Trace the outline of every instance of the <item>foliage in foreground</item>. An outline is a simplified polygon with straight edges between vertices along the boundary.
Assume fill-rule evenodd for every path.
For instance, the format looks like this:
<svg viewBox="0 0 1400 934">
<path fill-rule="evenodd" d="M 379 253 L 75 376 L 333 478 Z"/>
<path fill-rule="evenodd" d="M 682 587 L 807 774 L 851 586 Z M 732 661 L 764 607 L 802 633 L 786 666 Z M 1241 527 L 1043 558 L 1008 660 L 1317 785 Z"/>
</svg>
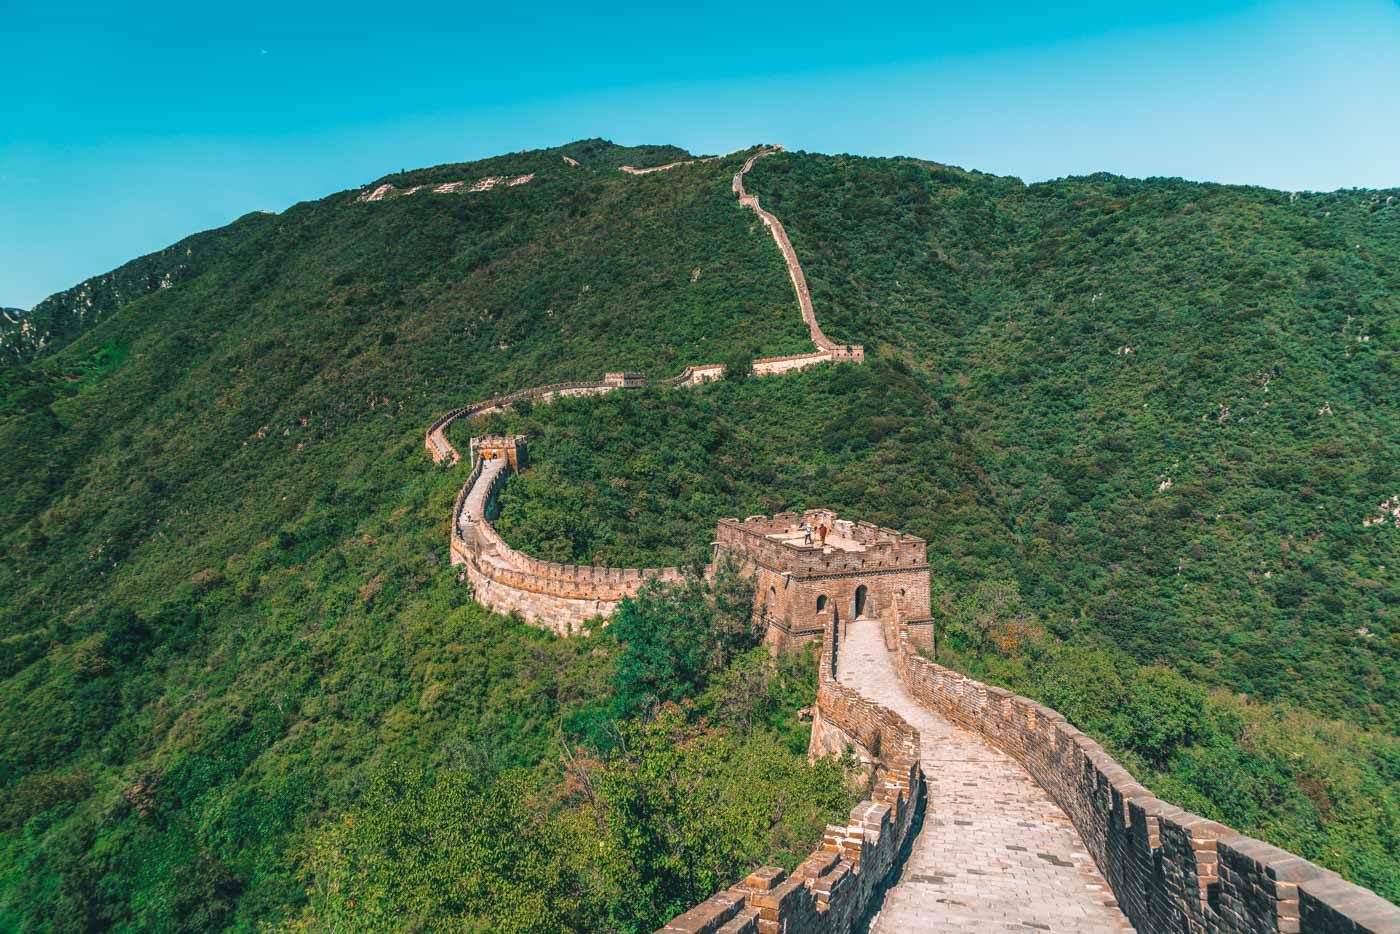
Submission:
<svg viewBox="0 0 1400 934">
<path fill-rule="evenodd" d="M 650 931 L 762 862 L 792 867 L 810 852 L 826 824 L 840 818 L 852 802 L 843 763 L 833 758 L 808 762 L 794 704 L 811 702 L 814 692 L 812 655 L 774 658 L 754 641 L 748 612 L 753 596 L 736 578 L 723 579 L 713 588 L 697 581 L 674 587 L 650 585 L 618 610 L 625 629 L 596 637 L 616 648 L 613 707 L 645 710 L 642 716 L 612 721 L 603 747 L 565 743 L 558 759 L 532 770 L 514 769 L 487 783 L 469 771 L 447 770 L 433 774 L 392 766 L 376 777 L 362 803 L 317 835 L 302 863 L 310 900 L 298 926 L 314 929 L 347 927 L 523 931 Z M 729 657 L 713 649 L 727 641 L 739 653 Z M 658 670 L 678 674 L 677 682 L 652 678 Z M 705 650 L 705 659 L 693 665 L 696 645 Z M 667 637 L 672 628 L 686 632 L 685 640 Z"/>
</svg>

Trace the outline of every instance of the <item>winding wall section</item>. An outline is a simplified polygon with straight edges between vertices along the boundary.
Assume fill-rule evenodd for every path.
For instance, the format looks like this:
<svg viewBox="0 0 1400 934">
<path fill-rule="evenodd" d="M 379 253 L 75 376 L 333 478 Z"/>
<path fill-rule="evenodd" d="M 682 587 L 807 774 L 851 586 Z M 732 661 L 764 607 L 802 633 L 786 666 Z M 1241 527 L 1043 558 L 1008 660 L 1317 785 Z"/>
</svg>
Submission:
<svg viewBox="0 0 1400 934">
<path fill-rule="evenodd" d="M 1298 931 L 1325 934 L 1400 934 L 1400 908 L 1308 861 L 1156 799 L 1098 745 L 1052 709 L 939 666 L 917 652 L 910 621 L 900 619 L 898 602 L 889 623 L 858 619 L 852 625 L 882 627 L 882 638 L 865 647 L 873 653 L 886 648 L 901 691 L 853 663 L 838 667 L 838 623 L 825 629 L 810 749 L 813 754 L 852 751 L 870 777 L 870 797 L 852 810 L 847 824 L 828 826 L 821 846 L 792 872 L 766 866 L 668 923 L 662 930 L 676 934 L 768 932 L 842 932 L 861 929 L 882 903 L 894 906 L 876 925 L 881 930 L 1053 929 L 1052 924 L 1074 930 L 1120 928 L 1118 909 L 1142 932 L 1257 934 Z M 1102 893 L 1091 867 L 1069 864 L 1095 905 L 1078 912 L 1064 882 L 1050 882 L 1062 910 L 1036 915 L 1035 891 L 1027 887 L 1022 898 L 993 898 L 998 910 L 957 914 L 955 901 L 923 887 L 947 881 L 908 870 L 888 893 L 886 887 L 915 833 L 929 774 L 948 781 L 941 755 L 956 744 L 940 724 L 950 724 L 1018 764 L 1055 804 L 1042 820 L 1068 820 L 1113 894 Z M 649 577 L 679 578 L 678 569 L 615 569 L 545 563 L 508 547 L 488 522 L 495 497 L 509 470 L 506 456 L 479 457 L 452 507 L 452 562 L 465 565 L 481 601 L 506 612 L 518 611 L 561 632 L 574 632 L 586 619 L 607 613 Z M 732 182 L 741 204 L 757 212 L 781 250 L 817 353 L 755 361 L 755 373 L 776 373 L 821 362 L 864 359 L 860 348 L 838 346 L 825 337 L 816 320 L 802 271 L 782 224 L 744 190 L 743 178 L 758 159 L 779 150 L 773 147 L 750 155 Z M 436 462 L 461 459 L 444 432 L 452 420 L 498 411 L 520 399 L 595 394 L 647 384 L 643 377 L 612 372 L 599 382 L 556 383 L 489 399 L 448 412 L 429 426 L 424 443 Z M 714 364 L 689 368 L 667 382 L 686 387 L 722 377 L 723 367 Z M 955 840 L 941 850 L 945 863 L 1006 841 L 992 838 L 959 850 Z M 1005 799 L 964 797 L 992 811 L 1005 810 Z M 1056 852 L 1036 853 L 1036 859 L 1074 863 L 1075 849 L 1065 861 Z M 944 812 L 963 799 L 937 796 L 931 799 Z M 866 687 L 865 693 L 837 680 L 838 669 Z M 1046 918 L 1010 924 L 1010 912 Z M 886 704 L 904 708 L 921 729 Z M 629 174 L 674 168 L 676 163 Z"/>
<path fill-rule="evenodd" d="M 1400 908 L 1309 861 L 1156 798 L 1098 744 L 1055 711 L 1023 696 L 973 680 L 928 660 L 915 649 L 907 626 L 896 623 L 894 663 L 900 679 L 916 701 L 1018 761 L 1068 816 L 1109 885 L 1125 916 L 1141 932 L 1227 932 L 1231 934 L 1294 932 L 1397 934 L 1400 930 Z"/>
<path fill-rule="evenodd" d="M 870 775 L 870 797 L 852 809 L 846 825 L 828 825 L 820 846 L 789 874 L 777 866 L 757 869 L 740 882 L 670 921 L 657 934 L 741 934 L 763 932 L 806 932 L 825 934 L 857 930 L 877 900 L 916 824 L 915 817 L 925 788 L 919 734 L 898 714 L 873 702 L 837 679 L 835 625 L 824 633 L 811 746 L 813 754 L 853 751 Z"/>
<path fill-rule="evenodd" d="M 848 825 L 828 827 L 822 845 L 790 875 L 767 866 L 669 922 L 657 934 L 763 934 L 767 932 L 924 931 L 1122 931 L 1134 928 L 1144 934 L 1398 934 L 1400 907 L 1298 856 L 1157 799 L 1096 743 L 1050 708 L 937 665 L 917 652 L 909 627 L 896 617 L 887 624 L 861 618 L 849 624 L 851 638 L 838 641 L 835 624 L 825 632 L 810 748 L 813 754 L 852 752 L 875 779 L 872 797 L 854 808 Z"/>
<path fill-rule="evenodd" d="M 498 490 L 509 475 L 505 463 L 474 463 L 467 482 L 454 502 L 450 543 L 452 563 L 462 565 L 479 601 L 501 613 L 517 612 L 529 622 L 566 634 L 578 631 L 589 618 L 610 616 L 621 598 L 634 594 L 647 579 L 680 580 L 678 568 L 620 569 L 539 561 L 509 547 L 496 532 L 489 519 Z M 775 375 L 827 362 L 863 362 L 863 348 L 856 345 L 837 345 L 826 339 L 817 322 L 801 267 L 780 222 L 743 189 L 743 178 L 759 158 L 782 150 L 777 146 L 753 153 L 734 176 L 732 186 L 741 204 L 756 211 L 780 248 L 802 312 L 817 350 L 809 353 L 759 359 L 751 365 L 755 376 Z M 462 457 L 447 437 L 447 428 L 459 418 L 469 419 L 496 412 L 525 399 L 544 403 L 564 396 L 593 395 L 649 385 L 641 374 L 611 372 L 598 382 L 577 381 L 548 384 L 494 397 L 447 412 L 431 423 L 425 435 L 425 446 L 434 462 L 458 463 Z M 724 377 L 723 364 L 692 365 L 663 383 L 687 388 Z M 641 175 L 707 160 L 691 160 L 643 169 L 621 167 L 626 174 Z"/>
</svg>

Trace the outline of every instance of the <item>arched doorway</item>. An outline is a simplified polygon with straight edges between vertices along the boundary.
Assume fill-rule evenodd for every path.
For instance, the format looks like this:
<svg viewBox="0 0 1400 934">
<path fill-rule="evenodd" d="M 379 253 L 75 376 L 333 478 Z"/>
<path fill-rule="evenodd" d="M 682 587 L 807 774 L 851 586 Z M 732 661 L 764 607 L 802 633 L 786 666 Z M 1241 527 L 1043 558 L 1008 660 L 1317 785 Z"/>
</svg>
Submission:
<svg viewBox="0 0 1400 934">
<path fill-rule="evenodd" d="M 868 592 L 866 585 L 859 585 L 855 591 L 854 611 L 853 615 L 858 618 L 863 615 L 866 607 Z"/>
</svg>

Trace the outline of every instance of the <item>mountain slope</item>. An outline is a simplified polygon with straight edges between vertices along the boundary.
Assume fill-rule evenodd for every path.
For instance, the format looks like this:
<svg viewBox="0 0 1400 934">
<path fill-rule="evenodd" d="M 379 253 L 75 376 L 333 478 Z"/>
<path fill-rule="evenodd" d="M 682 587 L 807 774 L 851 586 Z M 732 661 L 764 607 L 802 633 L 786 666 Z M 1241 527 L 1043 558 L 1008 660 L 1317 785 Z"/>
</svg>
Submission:
<svg viewBox="0 0 1400 934">
<path fill-rule="evenodd" d="M 394 176 L 405 185 L 534 173 L 527 185 L 365 202 L 354 191 L 295 206 L 261 226 L 198 274 L 128 304 L 59 351 L 13 371 L 0 413 L 0 459 L 9 492 L 3 511 L 0 717 L 6 733 L 0 768 L 9 806 L 0 825 L 0 926 L 19 929 L 38 918 L 73 918 L 72 924 L 165 925 L 207 896 L 222 922 L 274 917 L 304 897 L 287 855 L 301 835 L 358 800 L 365 775 L 391 758 L 440 766 L 477 748 L 499 766 L 532 765 L 551 750 L 557 716 L 600 693 L 568 644 L 550 648 L 484 621 L 448 568 L 440 545 L 457 478 L 422 461 L 421 428 L 436 413 L 473 396 L 624 366 L 664 375 L 693 360 L 738 353 L 783 354 L 808 347 L 781 260 L 764 229 L 728 193 L 736 159 L 632 178 L 611 167 L 656 154 L 591 143 Z M 423 693 L 441 680 L 460 686 L 428 704 Z M 496 667 L 482 677 L 469 663 L 485 657 Z"/>
<path fill-rule="evenodd" d="M 133 260 L 104 275 L 93 277 L 72 288 L 49 297 L 21 316 L 0 319 L 0 363 L 10 364 L 61 350 L 84 332 L 138 299 L 196 276 L 227 255 L 233 248 L 271 223 L 274 215 L 264 212 L 248 214 L 227 226 L 193 235 L 159 251 Z"/>
<path fill-rule="evenodd" d="M 1257 189 L 1099 176 L 1031 186 L 909 162 L 812 157 L 768 160 L 755 173 L 791 226 L 819 304 L 824 300 L 834 321 L 888 344 L 933 373 L 1001 508 L 1004 531 L 988 542 L 1005 556 L 982 552 L 970 572 L 985 574 L 989 560 L 1019 578 L 1035 604 L 1098 630 L 1144 659 L 1167 657 L 1195 676 L 1256 694 L 1293 697 L 1366 723 L 1397 727 L 1400 633 L 1392 632 L 1400 542 L 1394 527 L 1369 524 L 1393 490 L 1400 450 L 1395 398 L 1400 397 L 1400 279 L 1400 211 L 1379 192 L 1297 196 Z"/>
<path fill-rule="evenodd" d="M 0 928 L 244 927 L 302 917 L 326 853 L 373 851 L 402 826 L 337 821 L 412 818 L 413 802 L 486 798 L 455 783 L 525 767 L 539 803 L 581 779 L 554 764 L 608 731 L 609 647 L 553 639 L 482 612 L 446 564 L 447 516 L 463 472 L 426 463 L 421 431 L 441 411 L 499 392 L 621 368 L 668 376 L 690 363 L 802 351 L 810 346 L 773 240 L 728 188 L 743 154 L 634 177 L 618 169 L 684 160 L 674 147 L 621 148 L 598 140 L 393 175 L 210 234 L 204 261 L 159 289 L 166 267 L 138 265 L 100 315 L 60 302 L 70 328 L 0 382 L 0 547 L 0 725 Z M 1273 699 L 1284 746 L 1294 704 L 1394 735 L 1397 526 L 1370 523 L 1398 473 L 1394 403 L 1400 213 L 1369 193 L 1310 195 L 1098 176 L 1034 186 L 924 163 L 791 154 L 761 159 L 748 182 L 789 229 L 827 333 L 870 350 L 870 366 L 704 390 L 687 401 L 662 393 L 515 414 L 541 431 L 536 473 L 511 485 L 503 526 L 524 545 L 624 562 L 637 553 L 702 546 L 716 516 L 822 502 L 927 537 L 950 626 L 982 580 L 1010 578 L 1046 632 L 1046 653 L 1124 652 L 1123 672 L 1164 662 L 1199 684 Z M 1301 777 L 1196 763 L 1201 782 L 1287 791 L 1250 826 L 1317 827 L 1333 768 L 1364 785 L 1380 816 L 1350 828 L 1371 852 L 1393 853 L 1395 757 L 1347 724 L 1322 725 L 1339 754 Z M 955 646 L 1020 689 L 1039 660 Z M 1382 857 L 1352 874 L 1384 882 L 1396 869 Z M 1103 668 L 1063 679 L 1073 686 L 1112 680 Z M 426 777 L 424 789 L 392 778 L 399 765 Z M 428 904 L 460 920 L 483 907 Z"/>
</svg>

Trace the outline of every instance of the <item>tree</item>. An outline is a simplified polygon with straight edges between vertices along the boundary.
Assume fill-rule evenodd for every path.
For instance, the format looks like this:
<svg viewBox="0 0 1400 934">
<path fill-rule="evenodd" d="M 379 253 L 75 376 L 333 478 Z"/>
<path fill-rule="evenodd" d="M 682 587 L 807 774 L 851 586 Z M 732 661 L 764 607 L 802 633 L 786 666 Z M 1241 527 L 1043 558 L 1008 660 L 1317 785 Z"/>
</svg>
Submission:
<svg viewBox="0 0 1400 934">
<path fill-rule="evenodd" d="M 666 702 L 676 702 L 702 691 L 711 674 L 723 668 L 735 654 L 757 643 L 760 634 L 751 621 L 752 582 L 739 576 L 732 568 L 721 568 L 712 583 L 692 577 L 677 585 L 650 580 L 635 597 L 624 599 L 604 633 L 620 647 L 613 679 L 615 712 L 621 717 L 644 713 Z"/>
<path fill-rule="evenodd" d="M 1009 637 L 1028 632 L 1034 621 L 1034 616 L 1025 605 L 1015 581 L 994 579 L 980 582 L 972 593 L 959 600 L 954 606 L 954 620 L 972 639 L 979 660 L 999 636 Z"/>
</svg>

